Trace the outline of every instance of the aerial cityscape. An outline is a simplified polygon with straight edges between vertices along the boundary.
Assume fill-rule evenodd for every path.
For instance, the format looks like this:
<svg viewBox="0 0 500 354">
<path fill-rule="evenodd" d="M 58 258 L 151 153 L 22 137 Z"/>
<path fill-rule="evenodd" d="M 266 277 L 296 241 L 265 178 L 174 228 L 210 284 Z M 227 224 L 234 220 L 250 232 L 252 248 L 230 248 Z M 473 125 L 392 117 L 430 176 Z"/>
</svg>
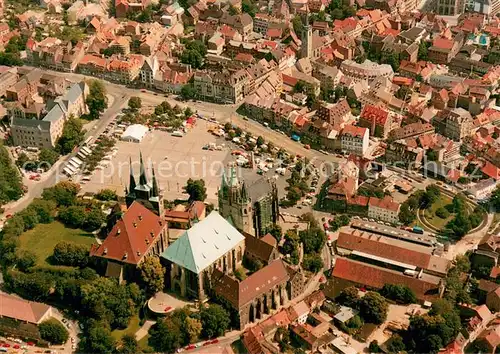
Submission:
<svg viewBox="0 0 500 354">
<path fill-rule="evenodd" d="M 196 353 L 200 354 L 357 353 L 500 353 L 500 0 L 0 0 L 0 353 L 48 353 Z"/>
</svg>

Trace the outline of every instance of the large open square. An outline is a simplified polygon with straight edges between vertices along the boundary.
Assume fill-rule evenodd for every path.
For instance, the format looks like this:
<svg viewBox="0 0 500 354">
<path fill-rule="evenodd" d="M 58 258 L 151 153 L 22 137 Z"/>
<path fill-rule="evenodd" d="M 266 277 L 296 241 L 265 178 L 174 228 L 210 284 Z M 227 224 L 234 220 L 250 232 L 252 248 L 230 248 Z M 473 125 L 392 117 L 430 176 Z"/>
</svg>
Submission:
<svg viewBox="0 0 500 354">
<path fill-rule="evenodd" d="M 140 172 L 139 156 L 142 151 L 142 154 L 148 178 L 152 176 L 151 166 L 154 166 L 156 176 L 165 198 L 169 200 L 185 198 L 187 195 L 183 193 L 183 188 L 189 178 L 197 179 L 201 178 L 205 180 L 207 191 L 207 202 L 217 202 L 217 188 L 219 187 L 222 169 L 230 152 L 228 148 L 218 151 L 203 150 L 202 147 L 207 144 L 216 142 L 216 137 L 207 131 L 210 123 L 199 119 L 197 123 L 184 137 L 176 137 L 166 132 L 155 130 L 148 133 L 141 142 L 137 143 L 132 142 L 118 141 L 116 145 L 118 149 L 117 154 L 112 159 L 107 167 L 95 171 L 90 181 L 81 186 L 84 192 L 96 192 L 104 188 L 114 189 L 119 195 L 124 195 L 124 191 L 129 182 L 130 158 L 132 163 L 137 183 Z"/>
</svg>

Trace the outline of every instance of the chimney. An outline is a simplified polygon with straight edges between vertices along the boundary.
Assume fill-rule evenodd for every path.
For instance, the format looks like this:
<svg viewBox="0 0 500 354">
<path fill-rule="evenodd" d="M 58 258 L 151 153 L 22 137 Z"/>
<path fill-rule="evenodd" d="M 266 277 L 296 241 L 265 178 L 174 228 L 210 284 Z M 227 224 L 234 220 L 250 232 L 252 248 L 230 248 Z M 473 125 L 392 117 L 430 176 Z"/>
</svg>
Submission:
<svg viewBox="0 0 500 354">
<path fill-rule="evenodd" d="M 135 228 L 137 227 L 137 223 L 135 222 L 133 222 L 134 229 Z"/>
<path fill-rule="evenodd" d="M 137 256 L 141 256 L 141 252 L 139 251 L 137 251 Z"/>
<path fill-rule="evenodd" d="M 123 259 L 127 259 L 128 255 L 128 254 L 126 251 L 123 256 Z"/>
<path fill-rule="evenodd" d="M 140 213 L 138 217 L 141 222 L 143 218 L 141 214 Z"/>
<path fill-rule="evenodd" d="M 118 235 L 120 235 L 121 231 L 120 227 L 119 229 L 118 227 L 117 234 Z"/>
<path fill-rule="evenodd" d="M 108 249 L 106 248 L 104 248 L 103 253 L 105 256 L 107 253 Z"/>
</svg>

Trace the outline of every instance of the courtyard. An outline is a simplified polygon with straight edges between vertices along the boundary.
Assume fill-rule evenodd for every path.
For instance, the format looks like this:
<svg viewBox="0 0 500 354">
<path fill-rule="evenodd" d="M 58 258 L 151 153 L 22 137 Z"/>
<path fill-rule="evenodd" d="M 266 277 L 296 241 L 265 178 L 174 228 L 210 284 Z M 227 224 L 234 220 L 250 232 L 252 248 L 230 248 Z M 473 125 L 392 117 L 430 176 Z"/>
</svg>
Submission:
<svg viewBox="0 0 500 354">
<path fill-rule="evenodd" d="M 35 253 L 37 257 L 37 266 L 46 267 L 52 267 L 48 261 L 48 259 L 53 253 L 54 248 L 56 244 L 63 241 L 86 245 L 88 245 L 90 251 L 91 243 L 96 243 L 96 240 L 92 234 L 79 229 L 73 229 L 65 227 L 62 223 L 56 221 L 49 224 L 39 224 L 33 229 L 25 232 L 19 237 L 20 243 L 20 249 L 30 251 Z"/>
</svg>

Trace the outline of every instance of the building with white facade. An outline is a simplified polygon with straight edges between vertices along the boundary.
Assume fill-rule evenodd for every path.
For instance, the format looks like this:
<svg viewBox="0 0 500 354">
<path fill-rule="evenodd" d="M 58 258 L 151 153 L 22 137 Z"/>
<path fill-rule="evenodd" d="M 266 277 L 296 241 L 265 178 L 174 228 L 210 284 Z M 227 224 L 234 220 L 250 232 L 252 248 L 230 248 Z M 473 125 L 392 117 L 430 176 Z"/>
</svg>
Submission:
<svg viewBox="0 0 500 354">
<path fill-rule="evenodd" d="M 478 200 L 482 200 L 486 199 L 490 197 L 492 192 L 497 188 L 497 182 L 492 178 L 491 178 L 484 180 L 480 181 L 473 186 L 468 189 L 467 192 L 469 194 Z"/>
<path fill-rule="evenodd" d="M 340 136 L 341 146 L 341 150 L 346 153 L 352 153 L 361 156 L 363 156 L 367 150 L 369 145 L 369 130 L 366 128 L 359 127 L 351 125 L 347 125 L 341 132 Z"/>
<path fill-rule="evenodd" d="M 393 224 L 400 222 L 398 216 L 400 209 L 400 204 L 395 202 L 390 196 L 386 196 L 382 199 L 371 197 L 368 204 L 368 217 L 371 218 L 376 219 Z"/>
<path fill-rule="evenodd" d="M 12 117 L 11 129 L 14 145 L 26 147 L 47 148 L 51 148 L 55 146 L 57 139 L 61 136 L 65 122 L 70 116 L 79 117 L 88 111 L 85 102 L 88 92 L 88 86 L 82 81 L 71 86 L 65 95 L 54 100 L 51 105 L 47 107 L 48 111 L 42 120 Z"/>
</svg>

